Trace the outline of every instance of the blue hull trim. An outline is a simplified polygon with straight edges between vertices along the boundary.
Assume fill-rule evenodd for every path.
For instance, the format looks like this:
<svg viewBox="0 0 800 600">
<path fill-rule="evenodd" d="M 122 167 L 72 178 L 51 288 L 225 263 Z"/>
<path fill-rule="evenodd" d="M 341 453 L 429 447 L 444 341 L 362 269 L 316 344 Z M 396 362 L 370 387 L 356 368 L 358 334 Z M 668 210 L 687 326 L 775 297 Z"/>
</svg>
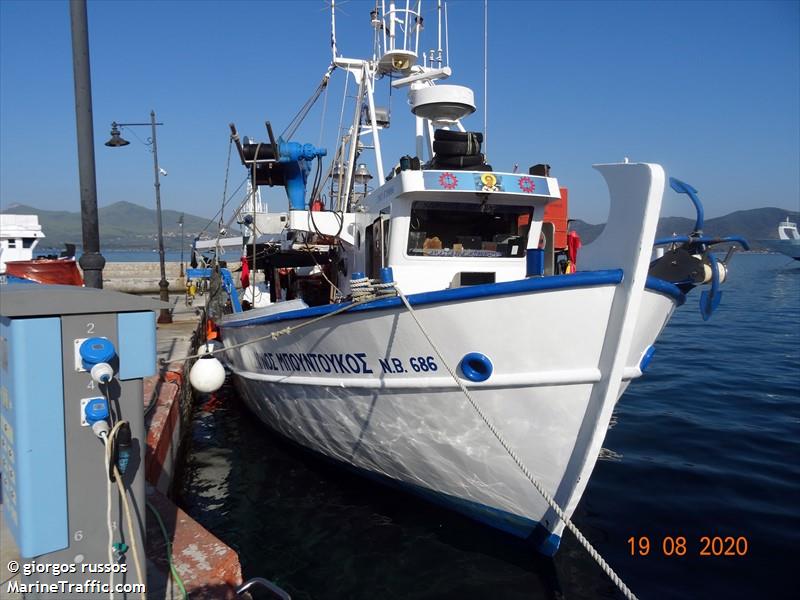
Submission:
<svg viewBox="0 0 800 600">
<path fill-rule="evenodd" d="M 539 278 L 535 277 L 516 281 L 486 284 L 413 294 L 408 297 L 410 304 L 416 307 L 424 305 L 532 292 L 610 285 L 618 285 L 623 280 L 623 270 L 618 269 L 598 271 L 582 272 L 566 275 L 559 275 Z M 342 309 L 346 303 L 313 307 L 223 324 L 224 327 L 239 327 L 298 319 L 312 318 Z M 402 301 L 396 297 L 390 297 L 355 306 L 347 313 L 387 309 L 402 306 Z"/>
<path fill-rule="evenodd" d="M 419 293 L 407 296 L 411 305 L 416 306 L 521 293 L 588 287 L 603 285 L 618 285 L 623 280 L 623 270 L 611 270 L 595 271 L 545 277 L 535 277 L 509 282 L 486 284 L 436 291 Z M 223 323 L 224 327 L 242 327 L 284 321 L 317 317 L 344 308 L 345 303 L 313 307 L 228 323 Z M 684 304 L 687 298 L 676 285 L 649 275 L 646 281 L 646 289 L 667 295 L 676 301 L 677 306 Z M 389 309 L 400 306 L 402 302 L 398 297 L 390 297 L 355 306 L 349 312 L 356 312 Z"/>
<path fill-rule="evenodd" d="M 553 556 L 559 548 L 561 537 L 549 531 L 540 523 L 505 511 L 410 484 L 351 467 L 355 471 L 379 482 L 383 479 L 388 480 L 382 483 L 412 494 L 445 508 L 459 513 L 473 520 L 521 539 L 529 541 L 537 551 L 547 556 Z"/>
<path fill-rule="evenodd" d="M 645 288 L 652 291 L 664 294 L 674 299 L 677 307 L 684 304 L 686 300 L 685 294 L 674 284 L 653 276 L 648 276 L 646 281 Z"/>
</svg>

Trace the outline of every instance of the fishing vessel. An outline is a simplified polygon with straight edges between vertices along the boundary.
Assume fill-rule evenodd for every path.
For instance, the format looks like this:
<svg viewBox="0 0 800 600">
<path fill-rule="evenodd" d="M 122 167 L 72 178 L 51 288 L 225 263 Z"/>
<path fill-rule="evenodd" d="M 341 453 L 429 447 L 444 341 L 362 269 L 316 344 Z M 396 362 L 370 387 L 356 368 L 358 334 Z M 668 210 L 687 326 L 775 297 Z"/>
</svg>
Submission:
<svg viewBox="0 0 800 600">
<path fill-rule="evenodd" d="M 785 220 L 779 223 L 777 230 L 778 235 L 778 239 L 758 240 L 769 251 L 781 253 L 796 260 L 800 260 L 800 232 L 798 232 L 797 224 L 789 220 L 788 215 Z"/>
<path fill-rule="evenodd" d="M 0 214 L 0 276 L 25 281 L 46 284 L 83 285 L 83 281 L 74 256 L 74 245 L 68 244 L 67 249 L 60 257 L 53 256 L 34 258 L 33 253 L 39 243 L 45 236 L 37 215 L 13 214 Z"/>
<path fill-rule="evenodd" d="M 230 137 L 249 176 L 249 199 L 235 217 L 245 230 L 246 283 L 254 300 L 257 284 L 269 298 L 247 311 L 232 297 L 233 312 L 215 317 L 224 347 L 219 353 L 246 404 L 268 427 L 304 447 L 378 481 L 407 490 L 531 542 L 543 553 L 552 556 L 590 478 L 615 405 L 628 385 L 645 372 L 654 357 L 654 341 L 693 287 L 710 284 L 701 296 L 701 310 L 707 319 L 718 305 L 731 254 L 720 260 L 709 251 L 717 242 L 747 244 L 738 238 L 713 239 L 703 236 L 701 204 L 693 187 L 670 178 L 672 189 L 687 194 L 699 209 L 695 230 L 684 238 L 654 239 L 667 177 L 661 165 L 628 161 L 594 166 L 609 187 L 610 215 L 601 236 L 581 249 L 565 247 L 566 231 L 546 217 L 548 208 L 567 198 L 547 164 L 534 164 L 527 173 L 495 171 L 482 150 L 484 133 L 467 129 L 464 120 L 477 109 L 471 89 L 444 82 L 453 75 L 440 41 L 432 51 L 420 52 L 421 3 L 377 3 L 370 15 L 374 53 L 366 59 L 345 58 L 337 51 L 335 2 L 331 5 L 332 58 L 319 87 L 305 107 L 311 107 L 334 74 L 341 73 L 356 89 L 345 87 L 344 96 L 354 96 L 351 120 L 328 155 L 327 149 L 291 140 L 295 125 L 276 138 L 268 121 L 266 139 L 241 138 L 233 125 Z M 406 91 L 415 128 L 406 135 L 410 153 L 390 158 L 381 143 L 392 117 L 379 100 Z M 260 205 L 259 186 L 285 186 L 289 207 L 285 213 L 269 213 Z M 660 259 L 651 260 L 654 243 L 668 246 Z M 443 28 L 442 6 L 438 4 L 438 32 Z"/>
</svg>

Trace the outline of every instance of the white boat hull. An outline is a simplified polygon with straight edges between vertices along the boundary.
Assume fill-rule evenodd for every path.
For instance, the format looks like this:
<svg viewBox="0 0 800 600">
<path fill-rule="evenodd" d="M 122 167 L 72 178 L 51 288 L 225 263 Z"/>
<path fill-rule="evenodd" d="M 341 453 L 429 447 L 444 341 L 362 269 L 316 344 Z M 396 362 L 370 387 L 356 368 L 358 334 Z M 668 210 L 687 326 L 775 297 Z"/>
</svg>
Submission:
<svg viewBox="0 0 800 600">
<path fill-rule="evenodd" d="M 515 535 L 532 539 L 544 554 L 554 553 L 564 527 L 473 409 L 398 298 L 339 314 L 280 337 L 251 343 L 225 354 L 237 387 L 250 409 L 273 430 L 309 449 L 391 484 L 399 485 Z M 617 286 L 607 274 L 604 283 L 592 284 L 592 273 L 548 278 L 537 289 L 523 290 L 536 282 L 475 286 L 488 293 L 463 298 L 443 292 L 410 296 L 418 317 L 453 368 L 470 352 L 480 352 L 490 359 L 494 371 L 484 383 L 463 379 L 482 410 L 536 478 L 569 515 L 573 511 L 593 467 L 611 410 L 588 410 L 596 386 L 608 385 L 607 374 L 601 372 L 604 342 Z M 619 390 L 620 396 L 630 379 L 641 375 L 640 363 L 682 296 L 667 285 L 666 291 L 645 290 Z M 320 312 L 318 308 L 262 318 L 234 319 L 221 323 L 225 345 L 239 344 L 300 323 Z M 515 286 L 522 291 L 497 294 Z"/>
</svg>

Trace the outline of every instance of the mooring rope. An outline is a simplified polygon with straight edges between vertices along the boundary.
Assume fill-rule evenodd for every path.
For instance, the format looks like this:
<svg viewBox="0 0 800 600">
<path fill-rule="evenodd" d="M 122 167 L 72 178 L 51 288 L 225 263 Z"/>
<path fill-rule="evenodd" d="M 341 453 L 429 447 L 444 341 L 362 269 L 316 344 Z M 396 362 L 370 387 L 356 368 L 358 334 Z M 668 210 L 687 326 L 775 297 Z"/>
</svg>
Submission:
<svg viewBox="0 0 800 600">
<path fill-rule="evenodd" d="M 358 305 L 363 304 L 373 299 L 374 296 L 360 300 L 354 300 L 338 309 L 303 322 L 297 325 L 289 326 L 271 333 L 236 344 L 213 349 L 208 349 L 195 354 L 188 355 L 177 359 L 170 359 L 169 362 L 182 362 L 193 359 L 209 356 L 269 339 L 276 340 L 281 336 L 288 335 L 305 327 L 321 321 L 325 319 L 342 313 L 353 308 Z M 168 361 L 161 359 L 162 364 Z"/>
<path fill-rule="evenodd" d="M 417 325 L 419 329 L 465 396 L 474 410 L 524 475 L 576 537 L 581 544 L 628 600 L 637 600 L 636 596 L 627 586 L 563 511 L 551 495 L 547 492 L 517 455 L 505 439 L 477 404 L 467 388 L 451 367 L 436 344 L 418 318 L 415 311 L 404 294 L 395 286 L 398 295 Z"/>
</svg>

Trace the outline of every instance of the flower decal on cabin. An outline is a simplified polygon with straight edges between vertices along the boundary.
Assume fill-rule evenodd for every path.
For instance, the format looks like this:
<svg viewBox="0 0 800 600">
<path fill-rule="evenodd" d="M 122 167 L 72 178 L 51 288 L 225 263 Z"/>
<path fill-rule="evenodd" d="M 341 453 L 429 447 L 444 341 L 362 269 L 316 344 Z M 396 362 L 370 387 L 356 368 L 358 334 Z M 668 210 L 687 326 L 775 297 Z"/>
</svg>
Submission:
<svg viewBox="0 0 800 600">
<path fill-rule="evenodd" d="M 458 181 L 457 177 L 453 173 L 445 172 L 440 175 L 439 179 L 439 183 L 441 187 L 448 190 L 452 190 L 456 188 Z"/>
<path fill-rule="evenodd" d="M 527 193 L 533 193 L 535 189 L 535 183 L 533 179 L 527 176 L 522 176 L 518 181 L 518 185 L 522 192 Z"/>
</svg>

